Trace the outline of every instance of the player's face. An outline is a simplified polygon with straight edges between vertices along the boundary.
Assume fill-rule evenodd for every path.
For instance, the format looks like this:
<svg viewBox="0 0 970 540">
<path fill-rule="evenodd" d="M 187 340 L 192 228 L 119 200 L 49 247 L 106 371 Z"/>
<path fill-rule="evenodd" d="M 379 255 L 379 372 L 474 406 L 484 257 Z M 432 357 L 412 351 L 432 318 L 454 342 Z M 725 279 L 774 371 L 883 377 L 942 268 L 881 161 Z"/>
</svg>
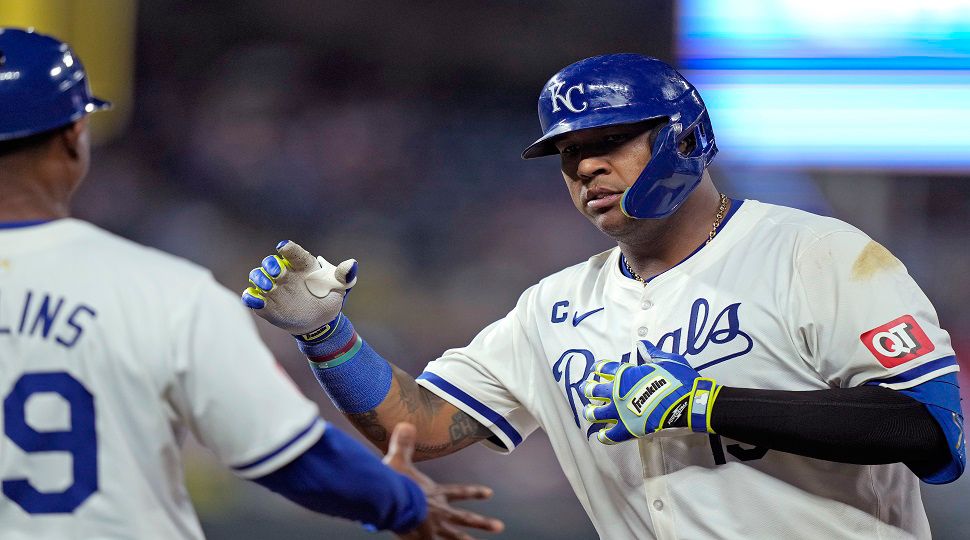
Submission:
<svg viewBox="0 0 970 540">
<path fill-rule="evenodd" d="M 611 237 L 621 236 L 634 225 L 634 220 L 623 214 L 620 204 L 623 193 L 636 181 L 651 157 L 649 138 L 650 130 L 641 124 L 629 124 L 604 127 L 570 133 L 562 137 L 556 144 L 561 156 L 561 170 L 575 207 L 600 230 Z"/>
</svg>

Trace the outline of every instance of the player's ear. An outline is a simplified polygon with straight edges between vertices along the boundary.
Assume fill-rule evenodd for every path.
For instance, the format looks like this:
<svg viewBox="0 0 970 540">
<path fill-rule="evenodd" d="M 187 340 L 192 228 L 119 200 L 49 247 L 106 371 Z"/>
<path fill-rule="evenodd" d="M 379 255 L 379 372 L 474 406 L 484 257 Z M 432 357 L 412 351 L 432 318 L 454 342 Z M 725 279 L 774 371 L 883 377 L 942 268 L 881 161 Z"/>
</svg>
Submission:
<svg viewBox="0 0 970 540">
<path fill-rule="evenodd" d="M 83 147 L 86 141 L 88 121 L 86 116 L 63 128 L 61 130 L 55 138 L 70 158 L 75 159 L 80 158 L 83 151 Z"/>
</svg>

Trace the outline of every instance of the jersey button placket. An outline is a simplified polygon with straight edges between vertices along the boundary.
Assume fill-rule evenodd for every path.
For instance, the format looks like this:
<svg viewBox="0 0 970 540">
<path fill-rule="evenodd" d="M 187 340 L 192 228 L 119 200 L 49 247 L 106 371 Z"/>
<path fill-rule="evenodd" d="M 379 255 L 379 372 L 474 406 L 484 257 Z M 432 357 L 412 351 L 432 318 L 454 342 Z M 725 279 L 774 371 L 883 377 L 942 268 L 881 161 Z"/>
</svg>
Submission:
<svg viewBox="0 0 970 540">
<path fill-rule="evenodd" d="M 634 315 L 635 324 L 635 334 L 633 338 L 634 343 L 647 339 L 650 332 L 650 327 L 653 326 L 654 318 L 649 310 L 655 305 L 648 295 L 645 291 L 641 296 L 639 303 L 631 306 L 631 315 Z M 635 346 L 631 358 L 638 358 Z M 640 308 L 638 311 L 636 307 Z"/>
<path fill-rule="evenodd" d="M 643 492 L 646 498 L 647 507 L 652 523 L 655 536 L 658 540 L 665 540 L 677 538 L 672 511 L 664 501 L 669 499 L 669 495 L 666 477 L 666 468 L 664 464 L 664 450 L 663 439 L 657 438 L 638 439 L 643 477 Z"/>
</svg>

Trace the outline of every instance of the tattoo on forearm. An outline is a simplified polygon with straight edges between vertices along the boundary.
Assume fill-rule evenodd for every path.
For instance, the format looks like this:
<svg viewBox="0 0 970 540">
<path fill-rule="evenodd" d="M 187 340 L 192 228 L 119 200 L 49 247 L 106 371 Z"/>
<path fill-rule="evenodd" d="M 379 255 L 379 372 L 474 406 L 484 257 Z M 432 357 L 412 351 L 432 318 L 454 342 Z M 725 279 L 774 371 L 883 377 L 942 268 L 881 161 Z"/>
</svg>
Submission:
<svg viewBox="0 0 970 540">
<path fill-rule="evenodd" d="M 380 423 L 376 410 L 373 410 L 362 413 L 346 415 L 353 425 L 371 441 L 375 443 L 381 443 L 387 441 L 388 437 L 388 433 L 384 426 Z"/>
<path fill-rule="evenodd" d="M 401 404 L 403 404 L 409 414 L 413 414 L 419 411 L 421 406 L 420 387 L 405 373 L 398 370 L 394 374 L 400 390 L 399 394 Z"/>
<path fill-rule="evenodd" d="M 406 409 L 409 415 L 422 414 L 433 416 L 441 404 L 440 400 L 433 399 L 434 395 L 420 387 L 412 377 L 402 370 L 395 368 L 394 375 L 398 383 L 400 400 Z"/>
<path fill-rule="evenodd" d="M 447 455 L 452 446 L 452 443 L 432 444 L 434 445 L 418 443 L 415 446 L 415 454 L 421 458 L 431 458 L 438 457 L 442 455 Z"/>
<path fill-rule="evenodd" d="M 491 435 L 491 431 L 469 415 L 462 411 L 458 411 L 452 418 L 452 423 L 449 429 L 450 439 L 453 445 L 457 445 L 468 439 L 475 441 L 489 437 Z"/>
<path fill-rule="evenodd" d="M 491 431 L 465 412 L 459 411 L 452 416 L 452 422 L 449 428 L 449 442 L 431 445 L 427 444 L 416 444 L 416 453 L 420 459 L 427 459 L 447 455 L 491 436 Z"/>
<path fill-rule="evenodd" d="M 460 410 L 451 415 L 451 423 L 447 426 L 448 440 L 442 441 L 445 418 L 436 419 L 436 416 L 448 402 L 421 387 L 409 374 L 393 366 L 397 389 L 397 399 L 392 399 L 380 406 L 380 415 L 376 409 L 367 412 L 347 415 L 349 419 L 360 432 L 374 444 L 383 447 L 389 439 L 389 432 L 397 422 L 408 421 L 418 426 L 431 426 L 438 424 L 440 428 L 428 428 L 430 433 L 440 433 L 430 437 L 431 441 L 418 441 L 415 446 L 415 458 L 426 459 L 444 456 L 475 443 L 492 435 L 491 431 L 471 416 Z"/>
</svg>

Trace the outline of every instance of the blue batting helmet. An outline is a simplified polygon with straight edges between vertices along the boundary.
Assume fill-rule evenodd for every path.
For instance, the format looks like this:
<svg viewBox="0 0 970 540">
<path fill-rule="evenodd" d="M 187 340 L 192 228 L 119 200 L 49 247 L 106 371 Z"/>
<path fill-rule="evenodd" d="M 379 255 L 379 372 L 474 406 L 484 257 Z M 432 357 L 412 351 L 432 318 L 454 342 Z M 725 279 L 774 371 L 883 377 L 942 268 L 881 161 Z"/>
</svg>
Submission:
<svg viewBox="0 0 970 540">
<path fill-rule="evenodd" d="M 522 157 L 526 159 L 559 153 L 554 144 L 558 137 L 575 131 L 654 120 L 666 120 L 653 145 L 651 158 L 634 184 L 624 192 L 621 204 L 622 211 L 632 218 L 663 218 L 673 213 L 700 182 L 703 172 L 718 151 L 707 110 L 697 90 L 676 70 L 660 60 L 635 54 L 613 54 L 588 58 L 565 67 L 547 82 L 539 97 L 538 110 L 543 135 L 523 152 Z M 690 135 L 695 135 L 694 147 L 687 155 L 679 152 L 679 144 Z"/>
<path fill-rule="evenodd" d="M 67 125 L 92 112 L 110 107 L 110 103 L 92 96 L 83 66 L 78 58 L 67 44 L 51 37 L 28 30 L 9 28 L 0 28 L 0 141 L 25 137 Z"/>
</svg>

